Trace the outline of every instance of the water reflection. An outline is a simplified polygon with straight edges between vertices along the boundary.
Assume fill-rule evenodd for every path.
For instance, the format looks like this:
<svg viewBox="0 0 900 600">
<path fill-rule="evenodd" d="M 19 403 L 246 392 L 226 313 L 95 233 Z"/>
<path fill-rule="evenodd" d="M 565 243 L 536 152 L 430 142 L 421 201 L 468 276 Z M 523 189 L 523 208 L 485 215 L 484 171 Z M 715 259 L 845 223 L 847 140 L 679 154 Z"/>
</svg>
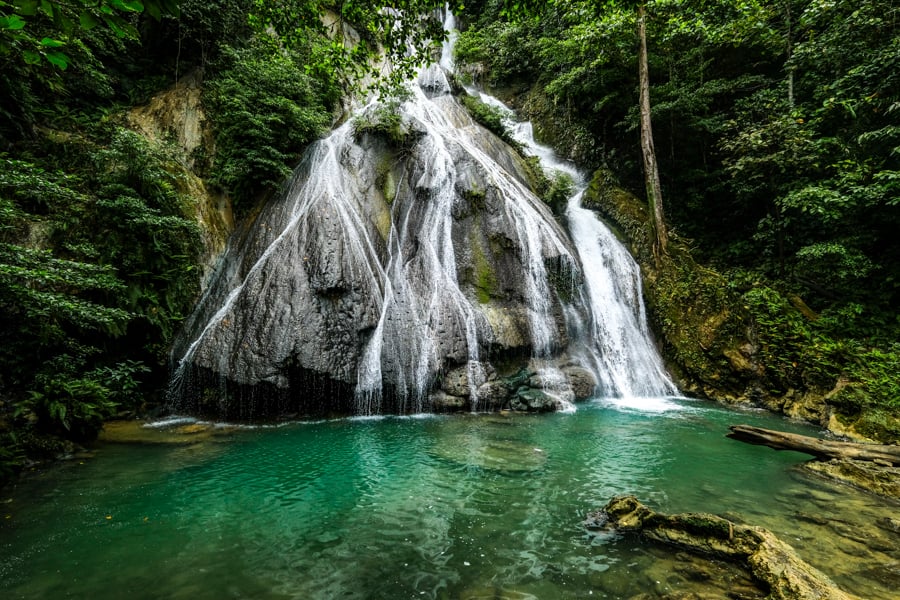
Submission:
<svg viewBox="0 0 900 600">
<path fill-rule="evenodd" d="M 897 586 L 898 539 L 886 517 L 896 513 L 897 506 L 796 473 L 792 468 L 806 457 L 726 440 L 727 424 L 738 421 L 778 428 L 800 428 L 788 422 L 755 413 L 737 415 L 699 402 L 668 399 L 679 408 L 649 413 L 610 403 L 582 404 L 574 415 L 472 415 L 425 419 L 345 420 L 230 433 L 226 442 L 211 439 L 188 453 L 185 445 L 110 445 L 101 447 L 94 460 L 23 481 L 13 491 L 0 526 L 0 593 L 4 598 L 90 597 L 95 598 L 361 598 L 627 598 L 642 593 L 690 592 L 694 563 L 617 536 L 591 536 L 580 526 L 585 514 L 619 493 L 635 493 L 654 508 L 669 512 L 710 511 L 770 528 L 845 588 L 869 599 L 890 599 Z M 741 590 L 747 576 L 723 570 L 715 579 Z"/>
</svg>

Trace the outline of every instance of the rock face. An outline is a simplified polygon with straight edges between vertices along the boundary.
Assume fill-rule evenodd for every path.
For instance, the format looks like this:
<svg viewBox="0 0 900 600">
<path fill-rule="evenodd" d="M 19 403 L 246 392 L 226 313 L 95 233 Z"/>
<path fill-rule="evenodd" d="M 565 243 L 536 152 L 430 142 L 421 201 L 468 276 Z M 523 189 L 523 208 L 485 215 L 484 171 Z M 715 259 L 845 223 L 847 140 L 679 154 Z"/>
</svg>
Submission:
<svg viewBox="0 0 900 600">
<path fill-rule="evenodd" d="M 568 344 L 571 320 L 588 321 L 584 308 L 567 303 L 554 282 L 577 280 L 581 265 L 564 230 L 528 185 L 529 172 L 520 154 L 475 123 L 451 94 L 434 90 L 444 75 L 435 70 L 428 75 L 428 87 L 414 89 L 415 98 L 400 107 L 374 104 L 310 148 L 282 196 L 268 203 L 258 216 L 235 234 L 202 299 L 173 348 L 173 358 L 180 364 L 173 383 L 174 401 L 181 410 L 244 418 L 282 412 L 352 412 L 363 413 L 512 408 L 544 411 L 562 400 L 510 387 L 491 364 L 519 356 L 520 367 L 535 355 L 564 382 L 555 359 Z M 586 373 L 572 371 L 582 398 L 590 384 Z"/>
<path fill-rule="evenodd" d="M 175 86 L 154 96 L 147 104 L 133 109 L 125 116 L 128 126 L 149 139 L 161 142 L 170 139 L 176 140 L 182 154 L 185 171 L 180 180 L 186 194 L 194 200 L 195 217 L 203 234 L 204 251 L 200 259 L 205 274 L 201 280 L 205 283 L 212 271 L 216 260 L 225 249 L 226 241 L 234 228 L 234 223 L 230 200 L 224 196 L 211 192 L 200 177 L 194 173 L 196 150 L 202 147 L 212 151 L 214 138 L 205 123 L 205 116 L 201 102 L 201 77 L 199 72 L 194 72 L 179 80 Z"/>
<path fill-rule="evenodd" d="M 172 400 L 178 410 L 245 419 L 276 414 L 417 412 L 435 410 L 556 410 L 594 394 L 650 396 L 675 393 L 645 323 L 639 267 L 609 230 L 573 196 L 565 215 L 573 240 L 533 191 L 534 167 L 521 152 L 475 123 L 454 95 L 441 66 L 424 70 L 405 101 L 374 102 L 308 150 L 283 194 L 265 205 L 256 217 L 235 233 L 200 302 L 173 347 Z M 519 142 L 549 163 L 552 159 L 527 139 Z M 573 169 L 560 162 L 554 169 Z"/>
<path fill-rule="evenodd" d="M 633 496 L 620 496 L 612 499 L 603 510 L 589 515 L 585 525 L 591 529 L 609 528 L 624 532 L 638 533 L 651 542 L 673 546 L 696 554 L 743 563 L 768 593 L 767 598 L 774 600 L 818 599 L 823 600 L 852 600 L 858 598 L 842 591 L 825 575 L 799 558 L 792 548 L 765 529 L 734 523 L 716 515 L 690 513 L 673 515 L 666 515 L 652 511 Z"/>
</svg>

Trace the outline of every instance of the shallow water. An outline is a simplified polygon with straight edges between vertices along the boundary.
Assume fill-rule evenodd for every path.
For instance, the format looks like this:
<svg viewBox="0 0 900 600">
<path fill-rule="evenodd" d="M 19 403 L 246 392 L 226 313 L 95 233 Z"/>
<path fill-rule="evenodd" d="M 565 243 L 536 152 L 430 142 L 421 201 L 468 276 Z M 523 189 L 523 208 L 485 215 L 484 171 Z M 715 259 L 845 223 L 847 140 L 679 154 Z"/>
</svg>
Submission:
<svg viewBox="0 0 900 600">
<path fill-rule="evenodd" d="M 411 418 L 347 419 L 260 429 L 224 429 L 196 444 L 101 445 L 94 457 L 24 479 L 0 497 L 0 598 L 526 598 L 618 598 L 696 589 L 687 557 L 642 546 L 638 539 L 587 535 L 580 522 L 615 494 L 632 493 L 657 510 L 716 512 L 771 528 L 849 591 L 870 599 L 891 598 L 899 583 L 897 536 L 873 525 L 897 512 L 897 506 L 799 474 L 792 468 L 807 457 L 726 440 L 727 425 L 740 422 L 810 433 L 815 430 L 761 413 L 735 413 L 697 400 L 658 399 L 617 404 L 598 401 L 579 405 L 576 413 L 544 415 L 471 415 Z M 720 586 L 738 575 L 712 571 Z"/>
</svg>

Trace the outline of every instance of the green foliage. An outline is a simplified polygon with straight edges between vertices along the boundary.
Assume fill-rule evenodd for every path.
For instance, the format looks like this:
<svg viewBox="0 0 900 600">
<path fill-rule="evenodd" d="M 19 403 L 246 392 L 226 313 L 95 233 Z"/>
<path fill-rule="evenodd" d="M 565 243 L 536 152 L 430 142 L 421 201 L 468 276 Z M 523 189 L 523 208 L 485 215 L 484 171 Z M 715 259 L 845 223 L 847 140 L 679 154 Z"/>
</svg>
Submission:
<svg viewBox="0 0 900 600">
<path fill-rule="evenodd" d="M 717 3 L 661 0 L 646 2 L 653 125 L 669 220 L 683 238 L 689 235 L 699 255 L 731 273 L 746 273 L 732 281 L 756 323 L 770 393 L 813 389 L 828 392 L 843 378 L 853 384 L 835 398 L 851 398 L 869 414 L 876 408 L 897 412 L 877 373 L 860 368 L 863 363 L 888 364 L 899 333 L 895 307 L 900 303 L 900 175 L 900 74 L 894 66 L 900 61 L 900 8 L 882 0 L 861 0 Z M 535 129 L 565 153 L 594 168 L 601 163 L 616 171 L 627 188 L 642 188 L 637 131 L 636 56 L 633 3 L 603 3 L 590 0 L 554 0 L 513 18 L 503 1 L 481 0 L 468 8 L 471 27 L 461 35 L 456 56 L 464 72 L 508 93 L 544 125 Z M 690 291 L 661 276 L 656 292 L 689 302 Z M 640 254 L 641 224 L 611 201 L 628 231 Z M 668 337 L 680 320 L 702 327 L 672 301 Z M 814 319 L 804 315 L 789 299 L 796 294 L 807 301 Z M 680 362 L 699 364 L 704 355 L 682 355 Z"/>
<path fill-rule="evenodd" d="M 189 309 L 197 292 L 196 258 L 201 239 L 188 201 L 179 190 L 183 171 L 172 150 L 124 129 L 112 127 L 95 130 L 91 139 L 73 135 L 44 139 L 48 152 L 43 167 L 33 162 L 3 158 L 4 169 L 0 173 L 0 340 L 0 361 L 5 375 L 0 380 L 0 395 L 12 399 L 14 430 L 40 432 L 82 441 L 94 436 L 103 420 L 120 409 L 141 404 L 140 376 L 155 365 L 158 373 L 165 363 L 165 349 L 177 323 Z M 54 168 L 52 160 L 63 158 L 71 174 L 62 174 Z"/>
<path fill-rule="evenodd" d="M 158 21 L 163 14 L 178 15 L 178 0 L 75 0 L 71 2 L 62 2 L 54 0 L 20 0 L 13 2 L 0 1 L 0 55 L 14 54 L 27 65 L 38 65 L 43 61 L 63 71 L 68 68 L 71 58 L 63 49 L 76 40 L 77 30 L 88 31 L 100 25 L 107 27 L 118 36 L 137 38 L 139 34 L 128 15 L 145 11 Z"/>
<path fill-rule="evenodd" d="M 556 215 L 560 215 L 564 214 L 569 199 L 572 197 L 575 190 L 575 183 L 570 174 L 559 172 L 554 175 L 551 179 L 549 188 L 543 196 L 544 201 L 548 204 Z"/>
<path fill-rule="evenodd" d="M 383 138 L 398 149 L 409 149 L 420 137 L 421 132 L 414 130 L 411 123 L 402 119 L 399 107 L 404 98 L 400 97 L 393 97 L 381 101 L 372 108 L 355 116 L 352 123 L 354 134 L 358 139 L 367 134 Z"/>
<path fill-rule="evenodd" d="M 458 12 L 465 3 L 461 0 L 394 0 L 390 2 L 372 2 L 365 0 L 345 0 L 339 3 L 317 0 L 289 0 L 277 3 L 255 0 L 255 6 L 250 16 L 252 24 L 260 37 L 277 36 L 280 45 L 290 48 L 302 47 L 315 36 L 328 39 L 311 57 L 306 66 L 309 74 L 316 78 L 340 77 L 345 88 L 351 87 L 369 76 L 382 92 L 396 92 L 399 84 L 407 79 L 438 50 L 445 34 L 438 18 L 422 18 L 444 8 L 446 4 Z M 344 24 L 349 24 L 358 33 L 352 36 Z M 391 66 L 389 70 L 384 69 L 385 62 Z"/>
<path fill-rule="evenodd" d="M 505 121 L 506 117 L 499 108 L 485 103 L 475 96 L 469 95 L 461 95 L 460 99 L 474 120 L 509 144 L 517 146 L 517 142 L 513 140 Z"/>
<path fill-rule="evenodd" d="M 803 314 L 791 305 L 786 298 L 770 288 L 764 287 L 755 287 L 742 295 L 756 326 L 756 333 L 760 346 L 760 354 L 766 369 L 768 379 L 776 388 L 769 391 L 775 394 L 783 393 L 790 389 L 812 389 L 826 391 L 833 387 L 840 372 L 840 347 L 831 340 L 815 330 Z"/>
<path fill-rule="evenodd" d="M 284 51 L 268 43 L 255 42 L 246 48 L 224 50 L 221 65 L 216 75 L 207 83 L 204 100 L 210 111 L 216 132 L 216 151 L 210 179 L 231 194 L 236 202 L 245 206 L 259 193 L 279 187 L 290 172 L 306 145 L 321 134 L 332 120 L 330 108 L 335 89 L 332 81 L 315 79 L 303 73 L 303 56 Z"/>
</svg>

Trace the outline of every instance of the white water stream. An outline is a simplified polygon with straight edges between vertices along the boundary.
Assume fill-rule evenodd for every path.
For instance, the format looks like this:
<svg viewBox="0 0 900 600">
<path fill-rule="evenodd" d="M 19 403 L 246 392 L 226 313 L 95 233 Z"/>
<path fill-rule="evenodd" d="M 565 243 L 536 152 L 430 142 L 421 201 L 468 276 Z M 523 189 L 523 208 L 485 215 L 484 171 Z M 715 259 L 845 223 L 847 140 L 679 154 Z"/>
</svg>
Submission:
<svg viewBox="0 0 900 600">
<path fill-rule="evenodd" d="M 501 111 L 505 118 L 504 123 L 514 139 L 520 143 L 528 153 L 538 158 L 547 175 L 552 178 L 564 174 L 573 180 L 575 192 L 569 200 L 566 211 L 569 233 L 578 253 L 584 276 L 586 299 L 590 309 L 590 322 L 579 326 L 582 355 L 599 379 L 601 396 L 626 399 L 655 398 L 677 394 L 677 388 L 668 376 L 647 324 L 639 267 L 631 255 L 593 211 L 581 206 L 582 197 L 587 187 L 586 177 L 572 163 L 560 159 L 552 149 L 535 141 L 532 123 L 517 121 L 515 113 L 500 100 L 478 89 L 469 87 L 467 91 L 485 103 Z M 450 16 L 444 27 L 455 27 L 455 22 Z M 455 43 L 456 34 L 450 34 L 448 45 Z M 443 55 L 452 55 L 452 48 Z M 446 65 L 452 68 L 453 64 L 450 60 Z M 440 64 L 445 65 L 444 56 Z"/>
<path fill-rule="evenodd" d="M 394 186 L 381 201 L 372 197 L 383 175 L 385 155 L 376 155 L 353 131 L 358 120 L 373 122 L 384 117 L 385 106 L 374 101 L 356 112 L 353 118 L 310 148 L 284 197 L 267 205 L 248 234 L 232 243 L 215 280 L 189 323 L 190 339 L 183 341 L 173 386 L 182 386 L 185 366 L 191 364 L 243 386 L 265 382 L 283 390 L 291 385 L 284 366 L 294 365 L 354 383 L 357 414 L 379 414 L 386 391 L 402 413 L 424 411 L 437 378 L 449 363 L 465 364 L 471 408 L 479 410 L 478 388 L 487 381 L 486 354 L 502 335 L 497 314 L 511 309 L 518 317 L 503 314 L 504 323 L 522 322 L 542 389 L 566 407 L 568 382 L 558 366 L 560 353 L 595 374 L 601 396 L 621 398 L 656 397 L 675 394 L 645 321 L 638 265 L 595 215 L 579 205 L 586 179 L 578 170 L 535 141 L 530 123 L 516 123 L 514 114 L 494 97 L 472 89 L 483 101 L 504 111 L 510 131 L 528 153 L 537 156 L 550 178 L 561 171 L 573 179 L 577 192 L 570 200 L 566 214 L 570 237 L 515 171 L 518 158 L 475 123 L 451 94 L 447 74 L 453 67 L 454 20 L 450 14 L 444 24 L 450 33 L 440 60 L 408 84 L 408 97 L 397 109 L 401 124 L 416 140 Z M 503 303 L 474 299 L 471 282 L 460 275 L 478 261 L 469 254 L 479 235 L 497 236 L 509 243 L 509 255 L 516 272 L 499 274 L 497 279 L 516 282 Z M 571 299 L 561 301 L 547 268 L 552 262 L 560 274 L 581 274 Z M 458 211 L 479 211 L 475 225 L 463 225 Z M 485 196 L 485 209 L 472 208 L 472 191 Z"/>
</svg>

